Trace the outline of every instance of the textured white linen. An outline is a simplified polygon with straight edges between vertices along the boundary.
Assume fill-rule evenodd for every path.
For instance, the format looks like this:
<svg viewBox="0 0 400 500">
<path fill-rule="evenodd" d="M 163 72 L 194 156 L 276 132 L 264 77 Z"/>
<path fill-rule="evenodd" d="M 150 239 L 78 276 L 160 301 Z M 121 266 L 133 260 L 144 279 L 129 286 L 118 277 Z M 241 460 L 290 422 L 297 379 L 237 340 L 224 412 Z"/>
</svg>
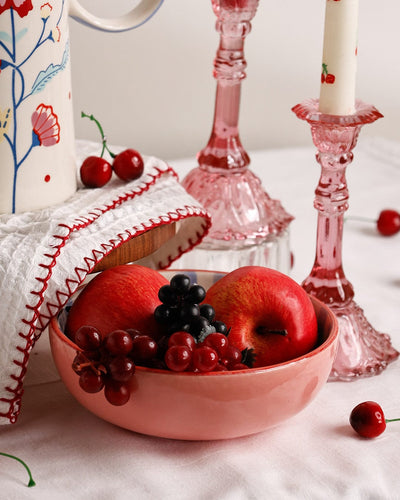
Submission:
<svg viewBox="0 0 400 500">
<path fill-rule="evenodd" d="M 42 334 L 32 354 L 26 379 L 22 413 L 15 425 L 0 427 L 0 450 L 18 455 L 30 464 L 37 484 L 33 489 L 26 488 L 27 476 L 21 465 L 0 456 L 1 496 L 9 500 L 37 499 L 42 500 L 72 499 L 79 500 L 173 499 L 178 500 L 343 500 L 398 500 L 400 496 L 399 452 L 400 448 L 400 423 L 391 423 L 381 437 L 370 441 L 356 437 L 348 423 L 349 412 L 359 402 L 370 399 L 379 401 L 388 418 L 400 417 L 400 360 L 395 361 L 379 375 L 349 383 L 328 383 L 309 406 L 297 416 L 275 428 L 250 437 L 218 442 L 182 442 L 149 437 L 129 432 L 102 421 L 85 410 L 69 395 L 59 379 L 49 352 L 47 335 Z M 394 347 L 400 350 L 400 234 L 385 239 L 376 233 L 374 225 L 347 220 L 344 229 L 344 271 L 354 287 L 357 301 L 374 327 L 390 334 Z M 252 168 L 261 178 L 269 194 L 282 202 L 286 209 L 296 217 L 291 226 L 291 245 L 296 258 L 292 276 L 299 282 L 307 276 L 315 259 L 316 212 L 313 206 L 314 191 L 320 173 L 314 158 L 314 148 L 293 149 L 252 152 Z M 361 138 L 348 172 L 350 203 L 348 214 L 375 218 L 381 209 L 393 207 L 400 211 L 400 143 Z M 195 163 L 195 159 L 170 163 L 182 177 Z"/>
<path fill-rule="evenodd" d="M 31 350 L 38 335 L 101 258 L 122 243 L 150 228 L 177 222 L 179 226 L 175 237 L 160 248 L 146 261 L 149 266 L 157 268 L 167 266 L 184 252 L 200 241 L 207 228 L 209 218 L 204 210 L 180 185 L 174 171 L 164 162 L 148 156 L 145 160 L 145 171 L 139 180 L 126 183 L 116 178 L 101 189 L 81 189 L 64 204 L 35 212 L 0 216 L 0 424 L 14 422 L 19 413 L 24 378 Z M 85 144 L 78 150 L 88 156 L 90 149 L 99 145 Z"/>
</svg>

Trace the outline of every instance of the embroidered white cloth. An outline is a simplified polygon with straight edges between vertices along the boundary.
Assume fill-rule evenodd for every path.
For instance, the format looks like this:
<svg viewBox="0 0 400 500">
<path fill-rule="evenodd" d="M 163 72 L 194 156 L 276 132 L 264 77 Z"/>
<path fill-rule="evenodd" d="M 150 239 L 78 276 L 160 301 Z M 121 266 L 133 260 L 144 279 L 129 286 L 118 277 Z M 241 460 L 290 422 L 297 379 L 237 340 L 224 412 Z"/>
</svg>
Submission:
<svg viewBox="0 0 400 500">
<path fill-rule="evenodd" d="M 101 189 L 80 189 L 66 203 L 43 210 L 20 214 L 0 216 L 0 424 L 14 423 L 18 417 L 23 391 L 23 382 L 30 354 L 36 340 L 48 323 L 99 261 L 112 250 L 131 238 L 157 226 L 178 222 L 175 236 L 150 256 L 145 262 L 149 267 L 162 268 L 169 266 L 174 260 L 200 242 L 205 235 L 210 224 L 210 216 L 181 186 L 175 173 L 165 162 L 153 157 L 145 157 L 145 172 L 140 179 L 127 183 L 116 178 Z M 77 151 L 86 155 L 97 145 L 82 143 Z"/>
</svg>

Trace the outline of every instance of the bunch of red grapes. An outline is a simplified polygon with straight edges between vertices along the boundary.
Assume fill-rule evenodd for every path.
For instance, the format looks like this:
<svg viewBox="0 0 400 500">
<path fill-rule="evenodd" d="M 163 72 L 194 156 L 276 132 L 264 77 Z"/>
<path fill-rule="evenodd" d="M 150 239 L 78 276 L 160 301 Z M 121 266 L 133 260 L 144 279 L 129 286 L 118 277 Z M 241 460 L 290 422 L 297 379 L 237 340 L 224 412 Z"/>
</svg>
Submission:
<svg viewBox="0 0 400 500">
<path fill-rule="evenodd" d="M 130 383 L 137 366 L 141 366 L 178 372 L 191 372 L 198 373 L 247 369 L 253 363 L 253 355 L 251 350 L 246 349 L 242 351 L 229 342 L 227 325 L 215 319 L 215 311 L 211 305 L 203 303 L 206 293 L 204 288 L 197 284 L 191 284 L 190 278 L 183 274 L 177 274 L 171 279 L 169 284 L 162 286 L 158 293 L 161 303 L 154 312 L 155 320 L 163 326 L 165 334 L 157 341 L 151 337 L 134 329 L 111 331 L 103 340 L 99 331 L 91 326 L 83 326 L 78 329 L 73 340 L 81 350 L 77 352 L 72 367 L 79 376 L 79 383 L 84 392 L 95 393 L 103 390 L 107 401 L 114 405 L 122 405 L 128 402 L 130 395 Z"/>
</svg>

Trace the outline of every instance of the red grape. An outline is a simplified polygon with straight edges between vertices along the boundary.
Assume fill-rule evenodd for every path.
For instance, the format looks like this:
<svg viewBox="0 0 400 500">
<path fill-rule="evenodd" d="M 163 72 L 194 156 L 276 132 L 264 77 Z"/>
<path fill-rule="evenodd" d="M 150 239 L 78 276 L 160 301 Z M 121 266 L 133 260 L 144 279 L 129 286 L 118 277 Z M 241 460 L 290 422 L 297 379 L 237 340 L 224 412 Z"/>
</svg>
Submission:
<svg viewBox="0 0 400 500">
<path fill-rule="evenodd" d="M 194 337 L 189 333 L 185 331 L 179 331 L 175 332 L 169 337 L 168 342 L 168 347 L 170 347 L 176 345 L 188 347 L 191 351 L 196 347 L 196 343 Z"/>
<path fill-rule="evenodd" d="M 115 330 L 107 335 L 104 340 L 104 346 L 107 351 L 112 354 L 117 355 L 122 355 L 127 354 L 131 351 L 134 341 L 129 333 L 124 330 Z"/>
<path fill-rule="evenodd" d="M 189 367 L 192 357 L 192 353 L 190 349 L 186 346 L 180 345 L 174 345 L 169 347 L 165 354 L 164 361 L 168 368 L 173 371 L 180 372 L 185 370 Z"/>
<path fill-rule="evenodd" d="M 149 336 L 145 335 L 141 335 L 132 340 L 132 347 L 130 355 L 135 363 L 140 364 L 140 363 L 149 361 L 157 355 L 158 347 L 156 341 Z"/>
<path fill-rule="evenodd" d="M 79 379 L 79 385 L 85 392 L 90 393 L 96 393 L 102 390 L 104 386 L 104 379 L 100 373 L 96 373 L 90 368 L 86 368 L 81 372 Z"/>
<path fill-rule="evenodd" d="M 218 355 L 215 350 L 208 346 L 201 346 L 196 349 L 193 353 L 192 358 L 192 362 L 193 368 L 198 370 L 201 372 L 207 372 L 212 371 L 217 366 L 218 362 Z"/>
<path fill-rule="evenodd" d="M 202 344 L 213 348 L 217 352 L 220 358 L 224 356 L 228 348 L 229 343 L 228 339 L 224 334 L 215 332 L 217 333 L 212 333 L 207 336 Z"/>
<path fill-rule="evenodd" d="M 121 406 L 125 404 L 129 401 L 130 397 L 130 386 L 126 383 L 119 382 L 112 380 L 108 380 L 105 386 L 104 390 L 104 394 L 108 402 L 113 405 L 117 406 Z"/>
<path fill-rule="evenodd" d="M 234 346 L 230 344 L 229 344 L 224 355 L 221 359 L 221 363 L 225 365 L 229 369 L 236 364 L 241 362 L 242 360 L 242 354 L 240 350 Z"/>
<path fill-rule="evenodd" d="M 74 338 L 75 343 L 82 349 L 87 351 L 91 351 L 99 348 L 101 341 L 101 336 L 99 331 L 94 327 L 86 325 L 82 325 L 76 332 Z"/>
<path fill-rule="evenodd" d="M 135 365 L 131 359 L 125 356 L 116 356 L 111 359 L 108 364 L 108 372 L 112 379 L 121 382 L 125 382 L 129 380 L 133 376 L 135 372 Z"/>
</svg>

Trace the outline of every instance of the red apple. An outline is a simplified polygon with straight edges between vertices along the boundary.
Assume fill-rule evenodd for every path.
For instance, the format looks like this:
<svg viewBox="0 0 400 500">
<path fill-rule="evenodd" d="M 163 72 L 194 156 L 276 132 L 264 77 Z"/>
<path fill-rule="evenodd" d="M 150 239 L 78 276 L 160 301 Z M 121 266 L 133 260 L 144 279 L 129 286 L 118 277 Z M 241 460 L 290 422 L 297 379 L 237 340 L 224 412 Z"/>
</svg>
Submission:
<svg viewBox="0 0 400 500">
<path fill-rule="evenodd" d="M 224 322 L 231 329 L 228 337 L 230 342 L 241 350 L 248 348 L 254 349 L 255 361 L 253 366 L 257 367 L 275 364 L 290 360 L 305 354 L 314 348 L 317 342 L 317 322 L 315 312 L 311 300 L 305 291 L 294 280 L 278 271 L 258 266 L 246 266 L 232 271 L 211 286 L 206 295 L 205 302 L 210 304 L 214 307 L 217 319 Z"/>
<path fill-rule="evenodd" d="M 168 284 L 168 280 L 155 270 L 140 265 L 121 265 L 106 270 L 96 276 L 83 290 L 73 304 L 69 313 L 66 326 L 66 334 L 73 340 L 76 331 L 83 325 L 95 326 L 103 337 L 114 330 L 133 328 L 156 339 L 161 334 L 160 325 L 154 320 L 154 310 L 161 303 L 158 297 L 158 291 L 162 285 Z"/>
</svg>

